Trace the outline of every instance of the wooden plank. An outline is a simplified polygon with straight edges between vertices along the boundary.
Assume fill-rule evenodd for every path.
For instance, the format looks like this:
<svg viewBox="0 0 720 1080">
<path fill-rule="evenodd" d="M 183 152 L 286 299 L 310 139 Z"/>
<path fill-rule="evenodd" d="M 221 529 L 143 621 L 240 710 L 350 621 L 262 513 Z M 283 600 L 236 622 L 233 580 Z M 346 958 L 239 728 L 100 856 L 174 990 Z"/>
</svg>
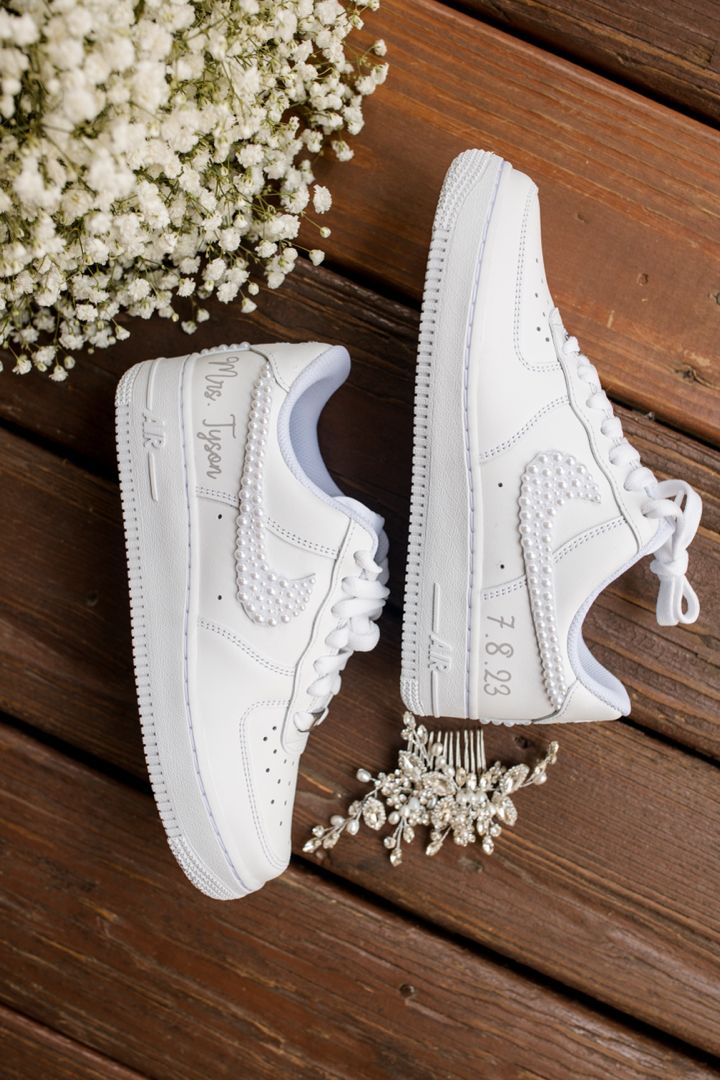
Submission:
<svg viewBox="0 0 720 1080">
<path fill-rule="evenodd" d="M 382 298 L 329 272 L 301 269 L 286 285 L 284 298 L 275 294 L 259 328 L 241 319 L 213 323 L 193 345 L 202 346 L 245 338 L 318 338 L 350 343 L 354 364 L 349 384 L 331 401 L 321 422 L 321 440 L 327 461 L 343 487 L 386 515 L 391 544 L 393 600 L 401 603 L 410 479 L 413 375 L 417 314 L 403 305 Z M 705 504 L 703 532 L 691 551 L 691 573 L 703 600 L 702 620 L 692 628 L 657 628 L 653 612 L 657 583 L 645 566 L 634 569 L 597 602 L 588 619 L 588 636 L 598 653 L 627 684 L 632 695 L 636 720 L 708 754 L 720 756 L 720 726 L 718 711 L 720 652 L 713 628 L 720 608 L 720 584 L 714 571 L 718 558 L 720 523 L 720 458 L 716 453 L 641 416 L 620 410 L 628 434 L 657 475 L 684 476 L 701 491 Z M 0 414 L 74 454 L 89 457 L 94 468 L 114 473 L 113 402 L 115 380 L 127 364 L 138 357 L 137 346 L 99 355 L 72 382 L 59 387 L 40 383 L 33 408 L 26 407 L 21 379 L 11 382 L 12 395 L 0 401 Z M 24 455 L 21 444 L 9 443 L 6 455 L 6 501 L 17 518 L 18 535 L 39 532 L 42 545 L 51 542 L 38 522 L 47 517 L 46 500 L 55 498 L 57 463 L 41 464 L 49 459 Z M 87 547 L 81 559 L 88 568 L 87 603 L 107 594 L 107 545 L 120 572 L 123 551 L 114 524 L 119 514 L 110 495 L 100 497 L 104 508 L 76 537 L 76 523 L 59 507 L 52 512 L 58 539 L 63 528 L 62 551 L 72 560 L 72 547 Z M 96 610 L 83 608 L 79 639 L 111 643 L 106 654 L 111 665 L 126 654 L 126 625 L 105 602 Z M 38 564 L 35 549 L 17 552 L 12 536 L 6 532 L 8 554 L 31 562 L 14 578 L 18 611 L 27 603 L 19 590 L 32 589 Z M 187 349 L 188 338 L 178 331 L 163 343 L 163 325 L 150 322 L 141 356 Z M 54 689 L 40 674 L 49 713 L 55 712 Z M 118 572 L 111 605 L 125 603 Z M 109 617 L 113 624 L 97 634 L 98 616 Z M 56 635 L 61 653 L 67 648 L 61 624 Z M 5 706 L 12 711 L 26 707 L 11 696 Z M 56 603 L 63 608 L 63 582 L 56 591 Z M 46 607 L 41 599 L 39 618 L 44 621 Z M 28 633 L 24 622 L 11 632 Z M 44 627 L 38 640 L 48 640 Z"/>
<path fill-rule="evenodd" d="M 112 1080 L 141 1080 L 141 1074 L 130 1070 L 59 1034 L 35 1023 L 26 1017 L 0 1006 L 0 1056 L 3 1080 Z"/>
<path fill-rule="evenodd" d="M 519 801 L 519 822 L 489 860 L 475 849 L 450 849 L 429 861 L 420 850 L 408 855 L 401 871 L 385 871 L 383 896 L 442 925 L 710 1051 L 720 1050 L 720 916 L 715 899 L 720 885 L 720 862 L 715 837 L 720 821 L 720 788 L 717 769 L 621 724 L 489 730 L 487 742 L 490 759 L 533 761 L 552 737 L 560 742 L 560 759 L 543 793 L 528 790 Z M 347 668 L 342 695 L 304 757 L 296 814 L 296 851 L 313 825 L 341 812 L 364 788 L 353 778 L 358 765 L 374 771 L 391 767 L 396 757 L 387 744 L 399 745 L 399 709 L 393 697 L 399 666 L 399 634 L 386 619 L 383 649 Z M 324 866 L 368 888 L 385 858 L 374 835 L 340 845 L 322 860 Z"/>
<path fill-rule="evenodd" d="M 520 825 L 488 863 L 473 850 L 460 854 L 454 849 L 431 861 L 418 852 L 399 873 L 390 870 L 375 837 L 340 845 L 328 862 L 334 871 L 428 918 L 706 1049 L 720 1049 L 717 1019 L 720 1002 L 719 915 L 714 899 L 720 886 L 720 859 L 715 841 L 720 825 L 720 795 L 716 768 L 623 724 L 491 731 L 490 752 L 509 758 L 534 757 L 550 737 L 559 737 L 563 755 L 549 786 L 523 795 Z M 140 775 L 144 775 L 133 693 L 117 496 L 112 486 L 6 434 L 0 440 L 0 499 L 8 510 L 0 558 L 4 569 L 0 648 L 1 707 L 36 726 Z M 303 761 L 294 849 L 300 850 L 309 825 L 326 819 L 358 785 L 353 776 L 356 766 L 388 767 L 398 730 L 399 626 L 392 616 L 383 621 L 383 644 L 372 654 L 353 658 L 327 724 L 314 735 Z M 658 641 L 650 668 L 660 667 L 667 655 Z M 468 883 L 475 880 L 482 889 L 482 903 Z M 671 710 L 679 717 L 685 688 Z M 646 724 L 653 719 L 639 708 L 637 719 Z M 647 671 L 661 686 L 665 675 Z"/>
<path fill-rule="evenodd" d="M 368 18 L 368 33 L 387 37 L 391 72 L 386 86 L 367 103 L 367 130 L 356 142 L 356 159 L 351 165 L 319 164 L 335 195 L 328 252 L 335 264 L 419 301 L 432 218 L 442 177 L 453 155 L 471 145 L 491 147 L 531 175 L 540 184 L 549 280 L 569 326 L 599 366 L 606 385 L 617 398 L 713 441 L 720 435 L 720 382 L 717 344 L 720 325 L 720 191 L 717 166 L 720 136 L 709 128 L 431 0 L 415 0 L 409 17 L 407 0 L 384 0 L 381 10 Z M 3 380 L 3 415 L 31 425 L 30 412 L 46 403 L 71 402 L 107 448 L 107 435 L 86 378 L 88 365 L 115 372 L 132 357 L 188 351 L 188 338 L 165 321 L 150 321 L 121 348 L 83 360 L 68 387 L 38 386 L 42 380 Z M 250 321 L 241 319 L 237 304 L 223 310 L 222 324 L 206 324 L 193 341 L 218 343 L 236 333 L 256 341 L 270 331 L 282 338 L 323 320 L 323 308 L 300 312 L 289 281 L 278 293 L 262 292 L 260 313 Z M 347 321 L 365 323 L 377 303 L 370 296 L 371 311 L 348 310 Z M 394 339 L 385 335 L 380 363 L 395 350 Z M 60 437 L 66 425 L 60 414 L 48 426 Z M 317 236 L 308 231 L 305 240 L 315 247 Z M 90 454 L 87 437 L 79 449 Z"/>
<path fill-rule="evenodd" d="M 642 92 L 658 95 L 715 123 L 720 121 L 720 13 L 715 0 L 694 0 L 690 3 L 675 0 L 586 0 L 581 6 L 572 0 L 461 0 L 464 8 L 511 32 L 527 35 L 543 45 L 637 87 Z"/>
<path fill-rule="evenodd" d="M 368 36 L 382 35 L 387 41 L 390 72 L 386 86 L 367 104 L 367 125 L 351 168 L 328 163 L 323 173 L 336 195 L 328 251 L 334 263 L 419 300 L 429 236 L 441 178 L 454 155 L 471 145 L 495 150 L 537 181 L 541 191 L 548 279 L 571 332 L 576 333 L 591 357 L 596 357 L 607 386 L 619 400 L 656 413 L 678 427 L 717 441 L 720 431 L 720 376 L 717 344 L 720 325 L 720 185 L 717 168 L 720 133 L 431 0 L 391 0 L 368 20 Z"/>
<path fill-rule="evenodd" d="M 313 873 L 293 867 L 282 879 L 239 904 L 220 905 L 191 892 L 176 873 L 148 798 L 5 729 L 2 740 L 2 807 L 7 939 L 2 946 L 2 992 L 5 999 L 43 1023 L 135 1068 L 180 1080 L 238 1075 L 257 1077 L 413 1077 L 546 1076 L 576 1080 L 578 1060 L 587 1079 L 709 1078 L 713 1071 L 679 1050 L 672 1049 L 467 949 L 342 890 Z"/>
</svg>

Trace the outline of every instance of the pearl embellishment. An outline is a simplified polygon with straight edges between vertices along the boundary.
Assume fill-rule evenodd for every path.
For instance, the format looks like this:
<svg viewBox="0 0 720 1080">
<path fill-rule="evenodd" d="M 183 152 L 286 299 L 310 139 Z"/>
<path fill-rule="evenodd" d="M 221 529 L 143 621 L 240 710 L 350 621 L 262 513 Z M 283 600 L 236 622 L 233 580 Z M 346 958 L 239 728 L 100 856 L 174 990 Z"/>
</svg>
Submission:
<svg viewBox="0 0 720 1080">
<path fill-rule="evenodd" d="M 264 547 L 263 470 L 272 401 L 272 375 L 267 364 L 255 383 L 252 395 L 239 496 L 239 509 L 236 534 L 236 576 L 237 596 L 247 616 L 256 624 L 272 626 L 288 623 L 303 611 L 309 600 L 315 580 L 314 574 L 301 578 L 289 580 L 268 565 Z"/>
<path fill-rule="evenodd" d="M 600 503 L 600 489 L 585 467 L 572 456 L 558 451 L 547 451 L 536 455 L 523 472 L 519 502 L 520 535 L 531 607 L 541 661 L 544 685 L 549 701 L 556 710 L 562 706 L 567 690 L 556 620 L 555 580 L 552 547 L 552 519 L 566 501 L 577 499 Z"/>
</svg>

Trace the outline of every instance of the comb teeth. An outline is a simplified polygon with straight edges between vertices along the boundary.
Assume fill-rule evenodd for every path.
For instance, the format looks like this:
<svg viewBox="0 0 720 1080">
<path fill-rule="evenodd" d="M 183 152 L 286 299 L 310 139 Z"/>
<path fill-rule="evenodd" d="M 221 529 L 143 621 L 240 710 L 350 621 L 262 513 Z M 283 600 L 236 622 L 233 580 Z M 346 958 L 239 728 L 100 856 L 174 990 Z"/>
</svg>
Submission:
<svg viewBox="0 0 720 1080">
<path fill-rule="evenodd" d="M 462 767 L 469 773 L 483 773 L 486 767 L 483 731 L 481 727 L 470 730 L 466 729 L 452 732 L 442 732 L 430 733 L 428 739 L 428 746 L 440 746 L 440 751 L 433 754 L 433 768 L 439 756 L 453 768 Z"/>
</svg>

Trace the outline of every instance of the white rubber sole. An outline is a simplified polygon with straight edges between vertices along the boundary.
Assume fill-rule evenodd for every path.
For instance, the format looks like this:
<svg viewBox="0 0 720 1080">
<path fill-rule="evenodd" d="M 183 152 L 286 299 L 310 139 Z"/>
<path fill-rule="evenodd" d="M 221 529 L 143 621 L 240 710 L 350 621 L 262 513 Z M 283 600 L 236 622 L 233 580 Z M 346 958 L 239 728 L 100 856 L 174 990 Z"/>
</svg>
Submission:
<svg viewBox="0 0 720 1080">
<path fill-rule="evenodd" d="M 401 692 L 406 708 L 419 715 L 471 718 L 469 685 L 471 624 L 478 616 L 479 575 L 482 563 L 481 532 L 476 515 L 481 504 L 480 477 L 472 465 L 468 389 L 470 336 L 486 237 L 505 162 L 493 154 L 471 149 L 454 160 L 445 179 L 435 215 L 425 277 L 416 369 L 411 503 L 403 618 Z"/>
<path fill-rule="evenodd" d="M 116 395 L 116 441 L 126 543 L 135 677 L 145 756 L 156 804 L 173 854 L 188 878 L 205 894 L 217 899 L 230 899 L 245 895 L 254 887 L 246 885 L 230 862 L 208 806 L 197 762 L 189 704 L 187 663 L 191 600 L 191 526 L 188 493 L 192 488 L 184 427 L 184 380 L 188 379 L 195 357 L 184 360 L 162 359 L 140 363 L 129 370 L 120 381 Z"/>
</svg>

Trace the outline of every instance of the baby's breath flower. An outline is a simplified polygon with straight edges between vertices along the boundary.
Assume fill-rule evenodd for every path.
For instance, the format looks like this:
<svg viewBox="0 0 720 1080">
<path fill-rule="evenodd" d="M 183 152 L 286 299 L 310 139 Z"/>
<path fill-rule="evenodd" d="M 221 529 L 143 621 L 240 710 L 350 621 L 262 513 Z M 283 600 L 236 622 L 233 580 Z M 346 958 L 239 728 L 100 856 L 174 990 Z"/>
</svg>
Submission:
<svg viewBox="0 0 720 1080">
<path fill-rule="evenodd" d="M 34 357 L 36 364 L 40 364 L 47 365 L 51 363 L 55 357 L 56 349 L 54 345 L 47 345 L 36 350 Z"/>
<path fill-rule="evenodd" d="M 217 290 L 218 299 L 223 303 L 227 303 L 235 299 L 239 291 L 239 283 L 227 281 L 221 284 Z"/>
<path fill-rule="evenodd" d="M 338 161 L 348 161 L 353 153 L 342 134 L 361 131 L 363 98 L 385 79 L 385 42 L 379 41 L 356 62 L 347 53 L 347 38 L 379 0 L 218 0 L 210 5 L 183 0 L 150 0 L 142 6 L 127 0 L 71 0 L 8 0 L 0 11 L 0 345 L 9 346 L 18 375 L 37 369 L 62 382 L 81 349 L 105 348 L 130 336 L 116 320 L 122 316 L 180 318 L 173 305 L 177 298 L 236 300 L 245 314 L 253 312 L 261 281 L 277 289 L 298 258 L 295 240 L 310 202 L 316 215 L 326 213 L 333 203 L 329 188 L 314 183 L 313 160 L 329 143 Z M 210 315 L 202 307 L 181 326 L 190 333 Z M 309 259 L 318 266 L 324 253 L 312 248 Z M 306 221 L 326 239 L 331 229 Z"/>
<path fill-rule="evenodd" d="M 325 257 L 325 252 L 321 250 L 317 249 L 313 249 L 309 251 L 309 257 L 312 264 L 316 266 L 320 265 L 323 261 Z"/>
<path fill-rule="evenodd" d="M 331 144 L 336 157 L 339 161 L 346 161 L 351 160 L 354 155 L 354 152 L 345 140 L 333 140 Z"/>
<path fill-rule="evenodd" d="M 320 185 L 315 185 L 313 193 L 313 204 L 315 211 L 319 214 L 327 212 L 330 208 L 332 204 L 332 200 L 330 192 L 327 187 Z"/>
</svg>

